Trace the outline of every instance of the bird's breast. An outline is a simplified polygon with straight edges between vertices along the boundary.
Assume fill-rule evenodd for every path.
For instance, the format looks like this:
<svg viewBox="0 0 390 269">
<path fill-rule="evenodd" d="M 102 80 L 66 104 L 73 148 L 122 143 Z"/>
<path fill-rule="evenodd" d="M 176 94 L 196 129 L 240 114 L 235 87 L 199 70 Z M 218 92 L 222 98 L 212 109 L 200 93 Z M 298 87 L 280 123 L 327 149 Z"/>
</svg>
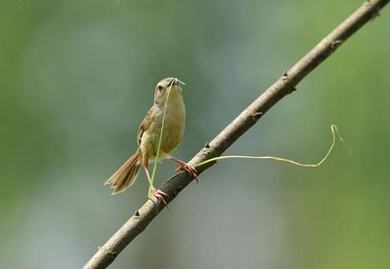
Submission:
<svg viewBox="0 0 390 269">
<path fill-rule="evenodd" d="M 165 121 L 164 125 L 163 136 L 161 147 L 161 151 L 166 154 L 169 154 L 181 141 L 183 137 L 185 128 L 185 109 L 184 104 L 182 101 L 175 104 L 170 104 L 167 109 Z"/>
<path fill-rule="evenodd" d="M 181 99 L 168 105 L 165 117 L 163 133 L 161 142 L 161 146 L 159 155 L 159 159 L 164 159 L 181 141 L 183 137 L 185 128 L 185 109 L 183 101 Z M 142 136 L 140 145 L 140 149 L 142 153 L 145 160 L 153 161 L 157 153 L 158 143 L 160 136 L 163 116 L 165 107 L 161 107 L 155 115 L 153 122 L 150 127 L 146 130 Z"/>
</svg>

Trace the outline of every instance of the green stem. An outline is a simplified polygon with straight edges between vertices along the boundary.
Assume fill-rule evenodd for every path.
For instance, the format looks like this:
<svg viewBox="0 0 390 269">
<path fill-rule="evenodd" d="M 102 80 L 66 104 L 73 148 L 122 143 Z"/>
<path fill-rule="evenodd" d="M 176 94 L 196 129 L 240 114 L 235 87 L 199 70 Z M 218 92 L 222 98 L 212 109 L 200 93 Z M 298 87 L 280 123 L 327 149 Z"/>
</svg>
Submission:
<svg viewBox="0 0 390 269">
<path fill-rule="evenodd" d="M 216 160 L 233 159 L 253 159 L 272 160 L 284 162 L 303 167 L 307 167 L 314 168 L 318 167 L 328 158 L 332 151 L 334 147 L 336 140 L 336 135 L 340 141 L 351 151 L 350 147 L 347 145 L 343 138 L 340 134 L 336 125 L 332 124 L 330 128 L 331 129 L 332 137 L 332 141 L 330 146 L 327 152 L 324 156 L 320 161 L 316 163 L 308 164 L 301 163 L 296 161 L 281 157 L 269 156 L 248 156 L 238 155 L 222 156 L 211 158 L 197 164 L 196 165 L 195 167 L 198 167 L 208 163 L 218 161 Z"/>
<path fill-rule="evenodd" d="M 165 105 L 164 110 L 161 128 L 159 136 L 158 147 L 157 145 L 157 150 L 153 167 L 151 178 L 151 184 L 149 185 L 148 192 L 148 197 L 150 197 L 153 186 L 154 181 L 157 169 L 158 161 L 160 153 L 161 146 L 163 134 L 165 123 L 166 114 L 168 105 L 168 102 L 171 90 L 172 84 L 168 89 L 168 91 Z"/>
</svg>

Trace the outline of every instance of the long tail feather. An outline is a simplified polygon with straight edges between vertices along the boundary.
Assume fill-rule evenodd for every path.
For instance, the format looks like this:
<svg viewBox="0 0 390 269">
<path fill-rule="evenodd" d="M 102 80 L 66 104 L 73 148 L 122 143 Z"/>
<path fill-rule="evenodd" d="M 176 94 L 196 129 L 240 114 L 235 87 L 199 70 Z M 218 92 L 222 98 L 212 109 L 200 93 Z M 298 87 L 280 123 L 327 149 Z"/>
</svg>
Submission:
<svg viewBox="0 0 390 269">
<path fill-rule="evenodd" d="M 122 192 L 132 185 L 135 181 L 139 171 L 141 164 L 141 155 L 138 149 L 135 154 L 133 154 L 115 173 L 103 184 L 107 185 L 111 185 L 111 188 L 113 191 L 112 195 Z"/>
</svg>

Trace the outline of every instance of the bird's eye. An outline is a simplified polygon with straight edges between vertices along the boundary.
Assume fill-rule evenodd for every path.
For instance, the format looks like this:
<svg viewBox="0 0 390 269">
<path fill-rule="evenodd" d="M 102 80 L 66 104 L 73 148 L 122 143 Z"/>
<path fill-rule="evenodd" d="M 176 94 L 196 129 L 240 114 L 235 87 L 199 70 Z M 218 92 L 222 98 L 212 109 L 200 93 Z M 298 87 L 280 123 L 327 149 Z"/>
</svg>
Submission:
<svg viewBox="0 0 390 269">
<path fill-rule="evenodd" d="M 162 85 L 158 85 L 158 87 L 157 87 L 160 92 L 162 92 L 164 88 L 163 87 Z"/>
</svg>

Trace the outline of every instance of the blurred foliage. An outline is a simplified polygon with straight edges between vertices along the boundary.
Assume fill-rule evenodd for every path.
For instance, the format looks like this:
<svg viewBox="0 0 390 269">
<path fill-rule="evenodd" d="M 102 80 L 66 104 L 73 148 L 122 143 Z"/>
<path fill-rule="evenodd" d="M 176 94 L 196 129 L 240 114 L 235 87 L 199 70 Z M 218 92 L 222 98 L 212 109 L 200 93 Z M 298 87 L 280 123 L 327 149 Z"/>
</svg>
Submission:
<svg viewBox="0 0 390 269">
<path fill-rule="evenodd" d="M 133 188 L 113 198 L 103 182 L 136 148 L 135 136 L 138 125 L 152 101 L 152 91 L 156 82 L 165 76 L 175 76 L 186 82 L 187 130 L 184 141 L 174 155 L 187 160 L 221 130 L 229 121 L 317 42 L 356 8 L 362 1 L 253 1 L 182 1 L 66 0 L 0 0 L 0 203 L 0 263 L 2 268 L 79 268 L 96 250 L 146 199 L 147 184 L 142 174 Z M 382 15 L 368 24 L 298 86 L 298 91 L 281 102 L 231 148 L 229 154 L 282 155 L 301 161 L 313 162 L 325 153 L 330 137 L 328 126 L 335 122 L 354 152 L 351 156 L 343 146 L 338 146 L 327 162 L 320 169 L 305 169 L 268 161 L 223 161 L 202 176 L 199 183 L 191 186 L 118 258 L 111 268 L 287 268 L 389 268 L 390 220 L 389 176 L 390 132 L 388 105 L 390 98 L 390 15 L 386 7 Z M 164 161 L 157 171 L 161 182 L 172 174 L 175 166 Z"/>
</svg>

